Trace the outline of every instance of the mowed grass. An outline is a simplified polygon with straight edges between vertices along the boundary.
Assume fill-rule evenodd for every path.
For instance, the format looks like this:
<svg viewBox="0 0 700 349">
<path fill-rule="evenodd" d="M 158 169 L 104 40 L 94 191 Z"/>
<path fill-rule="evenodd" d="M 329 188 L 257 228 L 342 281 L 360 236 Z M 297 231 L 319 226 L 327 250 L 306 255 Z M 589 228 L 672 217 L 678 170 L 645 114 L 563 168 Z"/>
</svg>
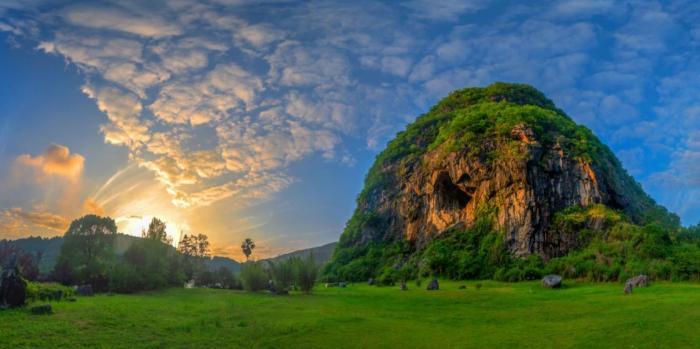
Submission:
<svg viewBox="0 0 700 349">
<path fill-rule="evenodd" d="M 622 296 L 622 285 L 571 283 L 561 290 L 543 290 L 537 282 L 509 283 L 483 282 L 483 287 L 477 291 L 474 282 L 442 282 L 440 291 L 427 291 L 409 283 L 409 291 L 401 291 L 396 287 L 375 287 L 357 284 L 342 288 L 319 288 L 311 295 L 272 296 L 264 293 L 254 294 L 236 291 L 201 289 L 174 289 L 144 294 L 84 297 L 74 303 L 62 302 L 54 303 L 55 314 L 48 316 L 31 315 L 27 309 L 0 311 L 0 348 L 329 348 L 493 348 L 506 347 L 529 348 L 605 348 L 700 348 L 700 285 L 684 283 L 656 283 L 645 289 L 636 289 L 633 296 Z M 459 290 L 458 285 L 467 285 L 467 289 Z"/>
</svg>

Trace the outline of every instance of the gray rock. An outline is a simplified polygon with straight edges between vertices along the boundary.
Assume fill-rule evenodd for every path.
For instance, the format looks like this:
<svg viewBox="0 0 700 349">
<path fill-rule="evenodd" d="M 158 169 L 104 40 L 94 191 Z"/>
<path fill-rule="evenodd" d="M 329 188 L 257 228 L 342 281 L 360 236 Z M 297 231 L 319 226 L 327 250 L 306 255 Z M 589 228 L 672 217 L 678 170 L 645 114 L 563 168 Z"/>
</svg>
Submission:
<svg viewBox="0 0 700 349">
<path fill-rule="evenodd" d="M 347 285 L 347 283 L 345 282 L 339 282 L 338 285 L 338 287 L 345 288 Z"/>
<path fill-rule="evenodd" d="M 633 287 L 648 287 L 649 285 L 649 279 L 647 275 L 642 274 L 631 278 L 626 281 L 626 285 L 628 282 Z"/>
<path fill-rule="evenodd" d="M 375 280 L 372 278 L 371 277 L 368 281 L 368 285 L 373 285 L 375 284 Z"/>
<path fill-rule="evenodd" d="M 93 296 L 94 294 L 94 292 L 92 286 L 88 284 L 89 285 L 83 285 L 77 286 L 75 290 L 78 295 L 83 296 Z"/>
<path fill-rule="evenodd" d="M 408 290 L 407 285 L 405 281 L 401 281 L 400 288 L 403 292 L 404 291 Z"/>
<path fill-rule="evenodd" d="M 624 294 L 627 295 L 631 295 L 633 292 L 633 287 L 631 283 L 627 282 L 625 285 L 624 290 Z"/>
<path fill-rule="evenodd" d="M 0 307 L 5 308 L 13 308 L 22 306 L 26 304 L 26 282 L 21 278 L 17 269 L 15 268 L 11 268 L 3 271 L 0 277 Z"/>
<path fill-rule="evenodd" d="M 560 288 L 562 284 L 562 280 L 561 276 L 553 274 L 552 275 L 548 275 L 546 276 L 542 279 L 542 283 L 543 287 L 548 288 Z"/>
<path fill-rule="evenodd" d="M 433 279 L 429 284 L 428 283 L 427 290 L 439 290 L 439 284 L 437 279 Z"/>
<path fill-rule="evenodd" d="M 49 304 L 42 304 L 44 305 L 39 305 L 33 306 L 30 308 L 30 312 L 35 315 L 48 315 L 53 313 L 52 306 Z"/>
</svg>

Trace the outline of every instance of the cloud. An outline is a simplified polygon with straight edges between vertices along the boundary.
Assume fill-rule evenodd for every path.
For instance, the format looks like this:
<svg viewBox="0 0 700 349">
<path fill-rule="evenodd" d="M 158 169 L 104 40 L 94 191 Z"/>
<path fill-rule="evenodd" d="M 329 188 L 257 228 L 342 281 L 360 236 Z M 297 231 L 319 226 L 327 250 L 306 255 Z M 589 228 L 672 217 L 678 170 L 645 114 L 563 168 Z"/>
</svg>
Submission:
<svg viewBox="0 0 700 349">
<path fill-rule="evenodd" d="M 270 25 L 262 24 L 245 26 L 235 32 L 235 37 L 251 45 L 255 48 L 259 49 L 277 41 L 284 39 L 285 35 L 282 31 L 276 29 Z"/>
<path fill-rule="evenodd" d="M 89 197 L 84 201 L 83 208 L 83 212 L 86 214 L 94 214 L 100 216 L 104 216 L 105 214 L 105 209 L 94 199 L 90 197 Z"/>
<path fill-rule="evenodd" d="M 608 14 L 612 11 L 618 10 L 615 5 L 616 5 L 614 0 L 566 0 L 554 2 L 555 3 L 551 10 L 552 15 L 556 17 L 586 17 L 594 15 L 601 15 Z"/>
<path fill-rule="evenodd" d="M 180 34 L 182 32 L 180 28 L 165 21 L 157 17 L 144 17 L 116 8 L 104 8 L 79 7 L 67 9 L 63 15 L 64 19 L 74 25 L 97 29 L 105 29 L 124 32 L 146 37 L 158 38 Z"/>
<path fill-rule="evenodd" d="M 227 115 L 231 109 L 237 108 L 243 110 L 252 108 L 258 93 L 263 89 L 262 80 L 235 64 L 221 64 L 202 76 L 193 76 L 186 80 L 176 81 L 164 85 L 159 96 L 150 108 L 159 119 L 167 123 L 178 124 L 188 124 L 195 126 L 222 119 Z"/>
<path fill-rule="evenodd" d="M 286 41 L 279 45 L 273 54 L 267 58 L 270 68 L 270 76 L 272 80 L 287 86 L 314 86 L 318 88 L 327 88 L 331 84 L 338 86 L 348 85 L 352 83 L 349 72 L 350 68 L 346 57 L 335 51 L 316 47 L 308 47 L 298 42 L 292 41 Z"/>
<path fill-rule="evenodd" d="M 463 14 L 477 11 L 486 6 L 486 2 L 478 0 L 442 0 L 438 1 L 430 0 L 410 0 L 412 1 L 403 2 L 402 5 L 411 10 L 413 15 L 421 19 L 440 21 L 456 21 Z"/>
<path fill-rule="evenodd" d="M 63 232 L 68 226 L 70 221 L 62 216 L 38 209 L 27 211 L 21 208 L 16 207 L 14 208 L 0 210 L 0 234 L 5 238 L 17 238 L 30 235 L 49 236 L 54 236 Z"/>
<path fill-rule="evenodd" d="M 71 154 L 69 148 L 65 146 L 56 144 L 52 144 L 44 151 L 43 155 L 34 156 L 27 154 L 22 154 L 15 159 L 15 165 L 33 170 L 37 182 L 44 182 L 50 178 L 60 178 L 72 182 L 76 182 L 81 178 L 85 161 L 84 157 L 78 154 Z"/>
<path fill-rule="evenodd" d="M 106 114 L 111 123 L 102 125 L 101 130 L 105 137 L 105 142 L 117 145 L 125 145 L 132 149 L 138 149 L 144 143 L 150 139 L 149 128 L 151 122 L 139 119 L 143 108 L 138 96 L 115 87 L 94 87 L 90 85 L 86 85 L 82 88 L 84 93 L 97 101 L 98 109 Z"/>
</svg>

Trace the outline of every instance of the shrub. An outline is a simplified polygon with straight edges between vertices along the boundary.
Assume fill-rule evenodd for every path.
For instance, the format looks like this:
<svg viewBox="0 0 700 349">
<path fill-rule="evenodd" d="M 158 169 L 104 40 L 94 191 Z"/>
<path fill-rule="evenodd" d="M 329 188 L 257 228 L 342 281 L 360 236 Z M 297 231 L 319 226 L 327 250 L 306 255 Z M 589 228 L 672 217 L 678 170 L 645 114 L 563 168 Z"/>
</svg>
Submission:
<svg viewBox="0 0 700 349">
<path fill-rule="evenodd" d="M 222 265 L 214 275 L 215 283 L 215 287 L 220 287 L 226 289 L 242 289 L 242 286 L 234 273 L 230 271 L 231 270 L 226 267 Z"/>
<path fill-rule="evenodd" d="M 672 265 L 672 272 L 671 270 L 672 279 L 677 280 L 691 280 L 696 281 L 700 280 L 700 248 L 697 244 L 691 243 L 683 243 L 676 248 L 670 258 Z"/>
<path fill-rule="evenodd" d="M 318 273 L 318 267 L 315 261 L 313 254 L 309 254 L 309 255 L 306 259 L 296 258 L 294 262 L 293 262 L 296 266 L 296 277 L 295 277 L 297 285 L 303 292 L 307 293 L 311 292 L 316 281 Z"/>
<path fill-rule="evenodd" d="M 53 313 L 53 310 L 50 304 L 42 304 L 44 305 L 39 305 L 33 306 L 30 308 L 30 312 L 35 315 L 49 315 Z"/>
<path fill-rule="evenodd" d="M 27 302 L 50 301 L 60 301 L 75 298 L 75 293 L 72 288 L 55 283 L 47 283 L 29 282 L 27 286 Z"/>
<path fill-rule="evenodd" d="M 380 275 L 378 276 L 377 281 L 380 285 L 390 285 L 392 286 L 403 279 L 402 275 L 400 270 L 393 267 L 389 267 L 384 269 Z"/>
<path fill-rule="evenodd" d="M 243 265 L 241 269 L 240 276 L 244 289 L 251 292 L 255 292 L 263 290 L 267 288 L 269 280 L 268 275 L 261 262 L 248 262 Z"/>
<path fill-rule="evenodd" d="M 280 291 L 289 291 L 290 288 L 295 281 L 295 261 L 292 259 L 289 259 L 275 262 L 273 261 L 268 261 L 268 265 L 270 274 L 277 290 Z"/>
</svg>

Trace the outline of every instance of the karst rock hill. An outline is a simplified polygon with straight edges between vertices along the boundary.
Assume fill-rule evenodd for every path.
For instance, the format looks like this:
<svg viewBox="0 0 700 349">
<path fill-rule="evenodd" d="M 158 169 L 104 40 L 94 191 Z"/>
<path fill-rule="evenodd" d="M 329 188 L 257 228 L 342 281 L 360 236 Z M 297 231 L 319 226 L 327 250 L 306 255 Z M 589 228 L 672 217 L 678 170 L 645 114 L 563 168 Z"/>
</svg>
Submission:
<svg viewBox="0 0 700 349">
<path fill-rule="evenodd" d="M 406 240 L 418 249 L 447 230 L 472 224 L 479 215 L 487 211 L 491 213 L 509 251 L 515 256 L 521 257 L 536 253 L 545 258 L 563 255 L 576 246 L 577 238 L 571 234 L 562 234 L 551 228 L 554 214 L 569 207 L 601 204 L 621 212 L 635 222 L 646 209 L 656 205 L 632 177 L 628 175 L 614 155 L 589 129 L 576 123 L 534 87 L 521 84 L 496 83 L 484 88 L 467 88 L 453 92 L 397 135 L 377 157 L 366 178 L 364 188 L 358 198 L 356 211 L 348 223 L 336 251 L 382 241 Z"/>
</svg>

